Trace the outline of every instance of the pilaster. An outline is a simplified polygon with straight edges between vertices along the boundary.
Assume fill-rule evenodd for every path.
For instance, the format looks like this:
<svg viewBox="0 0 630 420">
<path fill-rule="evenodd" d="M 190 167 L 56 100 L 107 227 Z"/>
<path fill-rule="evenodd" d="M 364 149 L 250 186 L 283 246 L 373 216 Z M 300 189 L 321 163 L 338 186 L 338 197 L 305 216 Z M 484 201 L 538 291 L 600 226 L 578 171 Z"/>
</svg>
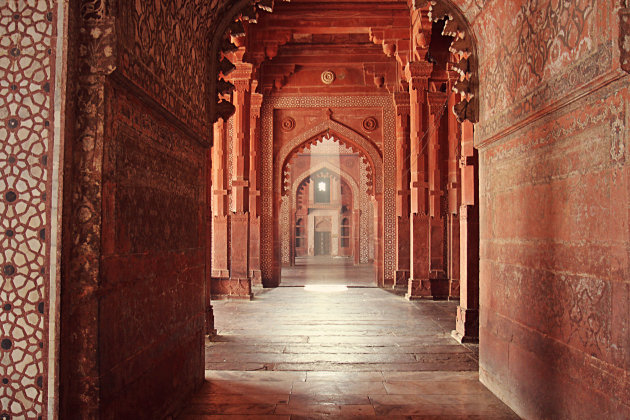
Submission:
<svg viewBox="0 0 630 420">
<path fill-rule="evenodd" d="M 461 136 L 461 129 L 454 112 L 448 112 L 448 159 L 447 166 L 448 170 L 447 181 L 447 236 L 447 272 L 450 284 L 449 297 L 458 299 L 460 292 L 459 288 L 460 270 L 460 249 L 459 238 L 460 234 L 459 225 L 460 187 L 459 152 L 459 147 Z M 448 103 L 448 111 L 452 110 L 457 102 L 459 96 L 455 93 L 450 93 Z"/>
<path fill-rule="evenodd" d="M 250 157 L 249 168 L 249 205 L 250 223 L 249 264 L 250 276 L 253 286 L 262 286 L 262 282 L 260 262 L 260 222 L 261 196 L 259 175 L 261 171 L 261 158 L 260 153 L 261 139 L 260 135 L 261 131 L 260 113 L 263 99 L 263 95 L 258 93 L 251 93 L 250 98 L 250 144 L 249 153 Z M 253 85 L 252 91 L 256 90 Z"/>
<path fill-rule="evenodd" d="M 405 74 L 409 85 L 410 103 L 410 146 L 409 150 L 410 160 L 409 166 L 410 170 L 410 260 L 409 264 L 410 268 L 407 294 L 406 298 L 411 300 L 426 297 L 431 297 L 429 277 L 430 266 L 429 251 L 430 222 L 428 211 L 428 193 L 427 170 L 426 139 L 424 135 L 427 115 L 426 92 L 428 88 L 428 80 L 433 69 L 433 64 L 424 61 L 410 62 L 405 69 Z"/>
<path fill-rule="evenodd" d="M 429 199 L 430 233 L 429 239 L 430 243 L 430 270 L 429 274 L 431 287 L 431 297 L 436 298 L 449 298 L 449 285 L 446 270 L 444 233 L 446 229 L 442 206 L 442 198 L 444 194 L 442 187 L 442 178 L 441 169 L 442 157 L 440 152 L 442 140 L 445 141 L 441 124 L 445 111 L 448 94 L 443 92 L 427 92 L 427 97 L 429 124 L 427 136 L 428 140 L 428 179 Z"/>
<path fill-rule="evenodd" d="M 396 201 L 396 213 L 397 217 L 396 232 L 396 269 L 394 287 L 407 287 L 409 276 L 410 244 L 409 239 L 410 235 L 409 218 L 410 211 L 409 200 L 410 194 L 409 187 L 410 183 L 409 170 L 410 106 L 410 96 L 408 92 L 398 92 L 393 95 L 396 109 L 396 186 L 397 190 Z"/>
<path fill-rule="evenodd" d="M 235 89 L 232 95 L 232 102 L 235 108 L 235 112 L 232 118 L 233 123 L 232 144 L 232 170 L 230 210 L 230 277 L 228 287 L 220 292 L 232 298 L 251 298 L 251 280 L 249 268 L 250 223 L 249 206 L 250 198 L 249 194 L 250 136 L 250 103 L 253 67 L 250 63 L 236 62 L 236 68 L 230 76 L 230 81 L 234 84 Z"/>
<path fill-rule="evenodd" d="M 227 172 L 226 163 L 226 124 L 223 119 L 219 119 L 214 125 L 214 140 L 212 148 L 212 160 L 213 164 L 212 171 L 212 245 L 211 250 L 212 256 L 211 277 L 215 283 L 220 279 L 225 279 L 229 278 L 228 226 L 227 203 L 227 192 L 226 176 Z M 216 294 L 217 287 L 212 287 Z"/>
<path fill-rule="evenodd" d="M 462 124 L 461 148 L 462 154 L 460 163 L 462 184 L 462 204 L 460 208 L 460 302 L 457 313 L 456 328 L 451 334 L 460 342 L 478 342 L 479 318 L 479 214 L 478 191 L 478 158 L 477 151 L 473 147 L 473 124 L 465 120 Z"/>
</svg>

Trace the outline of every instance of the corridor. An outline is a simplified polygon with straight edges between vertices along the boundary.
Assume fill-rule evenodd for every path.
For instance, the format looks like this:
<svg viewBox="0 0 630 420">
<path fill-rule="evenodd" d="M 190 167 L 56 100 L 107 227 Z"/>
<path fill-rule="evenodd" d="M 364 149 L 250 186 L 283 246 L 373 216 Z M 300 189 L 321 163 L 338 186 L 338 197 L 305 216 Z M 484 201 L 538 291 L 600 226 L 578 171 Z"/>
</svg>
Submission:
<svg viewBox="0 0 630 420">
<path fill-rule="evenodd" d="M 305 257 L 297 257 L 294 267 L 283 267 L 282 274 L 281 286 L 287 287 L 313 285 L 343 285 L 351 287 L 376 287 L 373 265 L 369 264 L 353 265 L 351 258 L 336 257 Z"/>
<path fill-rule="evenodd" d="M 464 419 L 512 419 L 517 417 L 477 381 L 477 356 L 475 346 L 461 346 L 449 336 L 454 323 L 456 305 L 451 302 L 407 302 L 403 297 L 375 287 L 358 287 L 358 273 L 370 269 L 361 266 L 354 271 L 341 261 L 321 261 L 286 269 L 282 277 L 290 277 L 294 286 L 260 290 L 253 301 L 215 301 L 214 305 L 218 335 L 206 345 L 206 383 L 187 405 L 179 418 L 183 420 L 224 418 L 291 419 L 311 418 Z M 334 287 L 325 276 L 327 265 L 333 274 L 346 269 L 351 287 Z M 312 287 L 296 287 L 301 283 Z"/>
</svg>

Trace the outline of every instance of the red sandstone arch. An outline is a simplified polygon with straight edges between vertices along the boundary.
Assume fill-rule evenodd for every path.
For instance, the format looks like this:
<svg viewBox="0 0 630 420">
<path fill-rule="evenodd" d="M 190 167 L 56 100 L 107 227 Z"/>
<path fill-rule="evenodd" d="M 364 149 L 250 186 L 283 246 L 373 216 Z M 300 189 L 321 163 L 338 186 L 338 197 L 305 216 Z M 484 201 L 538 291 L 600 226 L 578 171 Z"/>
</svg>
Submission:
<svg viewBox="0 0 630 420">
<path fill-rule="evenodd" d="M 368 182 L 370 189 L 369 194 L 382 192 L 383 186 L 382 178 L 383 172 L 382 154 L 371 141 L 355 131 L 332 119 L 329 119 L 306 130 L 283 146 L 274 162 L 274 185 L 281 194 L 286 194 L 289 186 L 286 176 L 286 168 L 293 156 L 317 143 L 322 141 L 323 137 L 328 134 L 332 135 L 335 141 L 348 147 L 359 154 L 368 165 L 368 171 L 370 175 Z"/>
</svg>

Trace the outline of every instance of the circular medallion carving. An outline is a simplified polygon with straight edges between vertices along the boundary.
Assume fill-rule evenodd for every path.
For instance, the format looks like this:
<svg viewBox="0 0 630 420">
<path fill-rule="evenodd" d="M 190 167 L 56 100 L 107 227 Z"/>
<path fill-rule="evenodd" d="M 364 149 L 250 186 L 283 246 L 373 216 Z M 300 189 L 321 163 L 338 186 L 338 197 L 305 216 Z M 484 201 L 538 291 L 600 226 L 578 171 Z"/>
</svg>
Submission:
<svg viewBox="0 0 630 420">
<path fill-rule="evenodd" d="M 322 72 L 321 77 L 322 82 L 325 84 L 332 84 L 335 79 L 335 73 L 329 70 L 325 70 L 327 71 Z"/>
<path fill-rule="evenodd" d="M 374 117 L 369 117 L 365 119 L 364 119 L 362 123 L 362 126 L 365 130 L 370 132 L 376 130 L 378 127 L 378 122 L 376 118 Z"/>
<path fill-rule="evenodd" d="M 286 117 L 281 123 L 281 129 L 286 132 L 290 131 L 294 129 L 296 124 L 295 120 L 291 117 Z"/>
</svg>

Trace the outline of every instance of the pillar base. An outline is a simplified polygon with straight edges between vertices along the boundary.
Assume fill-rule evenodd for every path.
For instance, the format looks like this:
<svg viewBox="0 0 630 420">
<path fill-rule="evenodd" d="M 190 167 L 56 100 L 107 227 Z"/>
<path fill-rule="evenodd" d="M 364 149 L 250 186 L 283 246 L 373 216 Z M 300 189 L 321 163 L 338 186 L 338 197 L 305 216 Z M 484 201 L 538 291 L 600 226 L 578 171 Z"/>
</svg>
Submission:
<svg viewBox="0 0 630 420">
<path fill-rule="evenodd" d="M 280 279 L 278 278 L 274 278 L 264 279 L 263 277 L 262 282 L 262 287 L 265 288 L 274 288 L 279 287 L 280 283 Z"/>
<path fill-rule="evenodd" d="M 402 288 L 406 288 L 408 287 L 409 275 L 409 270 L 396 270 L 395 277 L 395 281 L 393 287 L 393 288 L 397 289 Z"/>
<path fill-rule="evenodd" d="M 408 290 L 404 297 L 408 300 L 431 299 L 432 297 L 430 291 L 430 279 L 413 279 L 409 278 L 408 283 Z"/>
<path fill-rule="evenodd" d="M 254 270 L 250 270 L 250 274 L 252 285 L 253 286 L 258 286 L 262 287 L 262 275 L 261 270 L 255 269 Z"/>
<path fill-rule="evenodd" d="M 227 299 L 244 299 L 249 300 L 253 299 L 253 294 L 251 288 L 251 279 L 247 278 L 212 278 L 212 294 L 211 298 L 214 300 Z"/>
<path fill-rule="evenodd" d="M 456 328 L 451 335 L 461 343 L 469 342 L 478 342 L 479 338 L 479 313 L 478 309 L 468 309 L 458 306 L 457 309 Z"/>
<path fill-rule="evenodd" d="M 206 308 L 206 330 L 205 332 L 208 337 L 212 337 L 216 336 L 217 332 L 217 331 L 214 327 L 214 319 L 213 308 L 210 304 Z"/>
<path fill-rule="evenodd" d="M 406 299 L 411 300 L 427 299 L 434 300 L 444 300 L 449 298 L 449 283 L 448 279 L 442 278 L 431 278 L 429 279 L 409 279 L 408 284 L 408 290 L 405 296 Z"/>
<path fill-rule="evenodd" d="M 229 270 L 227 269 L 213 269 L 211 272 L 211 277 L 214 279 L 225 279 L 229 278 Z"/>
</svg>

